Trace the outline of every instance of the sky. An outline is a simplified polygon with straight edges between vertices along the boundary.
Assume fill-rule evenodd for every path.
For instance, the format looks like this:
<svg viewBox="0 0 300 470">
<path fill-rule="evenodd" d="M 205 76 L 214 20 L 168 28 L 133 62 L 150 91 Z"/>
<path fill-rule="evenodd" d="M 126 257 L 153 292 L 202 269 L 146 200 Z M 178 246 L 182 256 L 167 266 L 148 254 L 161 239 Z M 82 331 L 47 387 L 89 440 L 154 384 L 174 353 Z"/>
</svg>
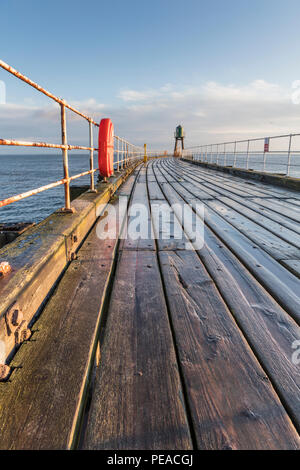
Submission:
<svg viewBox="0 0 300 470">
<path fill-rule="evenodd" d="M 97 120 L 109 116 L 115 124 L 115 133 L 139 145 L 146 143 L 153 149 L 170 149 L 173 145 L 173 136 L 176 125 L 182 124 L 186 132 L 186 145 L 190 146 L 300 131 L 300 39 L 299 30 L 300 0 L 138 0 L 54 0 L 42 2 L 38 0 L 0 0 L 0 58 L 56 95 L 62 97 Z M 6 91 L 6 103 L 0 105 L 0 138 L 41 141 L 60 142 L 58 106 L 0 68 L 0 80 Z M 68 135 L 70 143 L 86 145 L 88 136 L 87 124 L 68 114 Z"/>
</svg>

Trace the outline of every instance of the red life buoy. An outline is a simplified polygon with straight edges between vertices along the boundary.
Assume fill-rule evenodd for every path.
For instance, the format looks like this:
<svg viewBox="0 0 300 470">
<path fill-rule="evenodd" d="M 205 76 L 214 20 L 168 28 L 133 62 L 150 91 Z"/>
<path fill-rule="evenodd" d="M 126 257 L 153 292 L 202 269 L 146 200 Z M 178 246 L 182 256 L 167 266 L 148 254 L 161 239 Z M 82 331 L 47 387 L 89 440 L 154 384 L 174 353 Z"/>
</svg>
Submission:
<svg viewBox="0 0 300 470">
<path fill-rule="evenodd" d="M 110 119 L 106 118 L 101 120 L 99 128 L 98 151 L 98 155 L 99 171 L 100 175 L 104 177 L 110 177 L 113 173 L 114 144 L 114 128 L 113 124 Z"/>
</svg>

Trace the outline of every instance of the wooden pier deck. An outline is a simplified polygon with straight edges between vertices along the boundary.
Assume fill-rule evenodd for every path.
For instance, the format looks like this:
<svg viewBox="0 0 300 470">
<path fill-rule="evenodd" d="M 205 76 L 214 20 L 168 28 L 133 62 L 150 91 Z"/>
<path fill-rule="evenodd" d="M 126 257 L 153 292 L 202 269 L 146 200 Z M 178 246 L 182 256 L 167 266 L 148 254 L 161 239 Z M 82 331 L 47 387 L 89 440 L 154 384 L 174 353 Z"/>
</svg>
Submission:
<svg viewBox="0 0 300 470">
<path fill-rule="evenodd" d="M 33 328 L 32 338 L 21 347 L 13 361 L 14 371 L 9 381 L 0 385 L 0 449 L 62 449 L 71 448 L 96 449 L 300 449 L 300 366 L 292 362 L 293 343 L 300 340 L 300 193 L 252 181 L 195 166 L 179 159 L 154 159 L 145 166 L 139 166 L 118 191 L 117 196 L 130 196 L 130 204 L 146 205 L 155 234 L 163 234 L 166 227 L 157 225 L 153 212 L 170 206 L 173 226 L 184 227 L 182 239 L 119 238 L 127 213 L 118 222 L 114 240 L 98 239 L 96 226 L 90 233 L 74 261 L 70 265 Z M 200 204 L 204 206 L 204 246 L 197 250 L 190 241 L 191 225 L 178 217 L 174 204 L 181 208 L 184 203 L 195 216 L 201 217 Z M 101 357 L 97 347 L 99 329 Z"/>
</svg>

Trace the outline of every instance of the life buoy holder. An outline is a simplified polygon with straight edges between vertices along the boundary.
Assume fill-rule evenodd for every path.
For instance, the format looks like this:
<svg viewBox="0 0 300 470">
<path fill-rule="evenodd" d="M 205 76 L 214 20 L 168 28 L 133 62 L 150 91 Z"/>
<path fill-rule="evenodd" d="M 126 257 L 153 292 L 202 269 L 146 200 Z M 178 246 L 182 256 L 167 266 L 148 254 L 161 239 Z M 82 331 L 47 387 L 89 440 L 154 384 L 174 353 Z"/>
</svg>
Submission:
<svg viewBox="0 0 300 470">
<path fill-rule="evenodd" d="M 112 121 L 108 118 L 106 118 L 101 120 L 99 128 L 98 149 L 98 156 L 99 172 L 101 176 L 106 177 L 110 177 L 113 173 L 114 143 L 114 127 Z"/>
</svg>

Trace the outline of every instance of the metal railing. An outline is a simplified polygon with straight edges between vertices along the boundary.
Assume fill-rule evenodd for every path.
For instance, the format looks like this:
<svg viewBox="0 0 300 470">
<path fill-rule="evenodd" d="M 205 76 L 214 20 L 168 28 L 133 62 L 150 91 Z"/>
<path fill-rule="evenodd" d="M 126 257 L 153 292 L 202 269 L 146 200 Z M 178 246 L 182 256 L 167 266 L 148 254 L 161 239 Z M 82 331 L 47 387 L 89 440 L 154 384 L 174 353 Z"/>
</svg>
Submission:
<svg viewBox="0 0 300 470">
<path fill-rule="evenodd" d="M 63 164 L 63 170 L 64 178 L 44 186 L 16 195 L 12 196 L 0 201 L 0 207 L 6 206 L 13 203 L 64 184 L 65 207 L 61 210 L 65 212 L 72 212 L 70 197 L 70 182 L 86 175 L 90 175 L 90 191 L 95 191 L 94 173 L 99 169 L 94 167 L 94 151 L 99 150 L 93 146 L 93 128 L 100 125 L 91 118 L 70 105 L 63 99 L 57 97 L 4 62 L 0 60 L 0 67 L 45 95 L 56 102 L 60 105 L 61 137 L 61 144 L 53 144 L 45 142 L 34 142 L 0 139 L 0 145 L 7 146 L 37 147 L 62 150 Z M 138 159 L 144 158 L 144 148 L 132 144 L 126 140 L 118 136 L 114 136 L 114 170 L 120 171 Z M 68 145 L 67 132 L 66 109 L 68 109 L 88 122 L 89 128 L 89 146 Z M 89 170 L 80 173 L 73 176 L 69 176 L 69 157 L 68 152 L 72 150 L 80 150 L 89 151 L 90 156 L 89 163 Z M 148 155 L 153 156 L 160 155 L 156 152 L 148 152 Z"/>
<path fill-rule="evenodd" d="M 188 148 L 182 152 L 183 157 L 188 157 L 194 160 L 224 166 L 229 166 L 235 168 L 240 168 L 249 169 L 290 176 L 300 177 L 300 134 L 289 134 L 263 138 L 258 138 L 196 146 Z"/>
</svg>

